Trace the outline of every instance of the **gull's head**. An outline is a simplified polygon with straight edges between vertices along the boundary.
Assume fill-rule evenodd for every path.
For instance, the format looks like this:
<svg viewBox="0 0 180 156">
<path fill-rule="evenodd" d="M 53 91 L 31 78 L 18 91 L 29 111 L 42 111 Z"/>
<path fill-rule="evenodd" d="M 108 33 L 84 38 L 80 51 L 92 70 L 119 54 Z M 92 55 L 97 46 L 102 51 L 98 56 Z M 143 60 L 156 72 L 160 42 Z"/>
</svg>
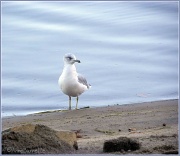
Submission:
<svg viewBox="0 0 180 156">
<path fill-rule="evenodd" d="M 69 54 L 65 54 L 64 59 L 64 63 L 69 64 L 74 64 L 76 62 L 80 63 L 80 60 L 77 60 L 75 56 L 75 55 L 68 53 Z"/>
</svg>

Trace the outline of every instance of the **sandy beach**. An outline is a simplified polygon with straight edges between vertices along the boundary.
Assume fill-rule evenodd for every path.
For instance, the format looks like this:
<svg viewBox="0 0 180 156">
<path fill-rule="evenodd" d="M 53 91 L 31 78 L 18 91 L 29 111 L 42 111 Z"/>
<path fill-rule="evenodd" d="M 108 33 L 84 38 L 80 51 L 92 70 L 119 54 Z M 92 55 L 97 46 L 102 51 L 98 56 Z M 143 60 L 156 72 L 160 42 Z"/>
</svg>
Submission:
<svg viewBox="0 0 180 156">
<path fill-rule="evenodd" d="M 134 151 L 127 151 L 126 153 L 151 153 L 155 154 L 160 153 L 164 153 L 177 154 L 178 150 L 178 100 L 173 100 L 162 101 L 141 103 L 134 104 L 118 105 L 102 107 L 92 108 L 84 108 L 77 110 L 68 110 L 66 111 L 58 110 L 46 112 L 42 112 L 25 116 L 14 116 L 10 117 L 2 118 L 2 130 L 16 126 L 26 124 L 42 124 L 48 126 L 53 129 L 58 130 L 66 130 L 73 131 L 77 133 L 79 149 L 75 152 L 78 154 L 99 154 L 103 153 L 103 144 L 105 140 L 121 137 L 135 138 L 140 142 L 141 146 L 140 150 Z M 120 152 L 125 153 L 125 151 Z"/>
</svg>

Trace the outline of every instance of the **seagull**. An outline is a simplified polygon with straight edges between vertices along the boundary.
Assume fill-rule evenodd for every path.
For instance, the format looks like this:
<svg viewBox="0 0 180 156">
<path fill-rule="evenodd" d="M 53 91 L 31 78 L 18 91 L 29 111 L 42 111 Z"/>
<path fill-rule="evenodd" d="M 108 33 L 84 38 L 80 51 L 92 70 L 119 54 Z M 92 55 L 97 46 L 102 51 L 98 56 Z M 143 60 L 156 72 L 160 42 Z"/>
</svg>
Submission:
<svg viewBox="0 0 180 156">
<path fill-rule="evenodd" d="M 76 59 L 75 55 L 68 53 L 67 55 L 66 53 L 63 59 L 64 61 L 64 67 L 62 73 L 59 78 L 58 83 L 59 86 L 63 93 L 69 96 L 69 110 L 71 110 L 71 97 L 76 97 L 76 109 L 78 108 L 78 104 L 79 96 L 85 91 L 89 89 L 90 89 L 91 85 L 87 83 L 87 82 L 86 78 L 81 75 L 82 74 L 77 73 L 75 65 L 75 63 L 81 63 L 80 60 Z"/>
</svg>

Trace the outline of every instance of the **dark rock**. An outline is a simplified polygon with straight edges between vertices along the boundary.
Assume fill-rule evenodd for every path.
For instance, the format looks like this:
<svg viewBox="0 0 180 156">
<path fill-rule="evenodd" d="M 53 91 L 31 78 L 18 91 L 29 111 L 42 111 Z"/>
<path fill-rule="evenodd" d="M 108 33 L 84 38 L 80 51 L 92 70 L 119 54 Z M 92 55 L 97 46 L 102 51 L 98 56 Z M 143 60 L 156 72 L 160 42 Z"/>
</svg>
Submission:
<svg viewBox="0 0 180 156">
<path fill-rule="evenodd" d="M 167 124 L 163 123 L 163 127 L 167 126 L 165 125 Z"/>
<path fill-rule="evenodd" d="M 179 154 L 178 150 L 174 150 L 170 151 L 167 151 L 161 154 Z"/>
<path fill-rule="evenodd" d="M 118 152 L 127 151 L 132 151 L 139 150 L 140 148 L 140 143 L 136 140 L 125 137 L 118 137 L 120 138 L 105 141 L 104 143 L 103 150 L 105 152 L 116 152 L 120 151 Z"/>
<path fill-rule="evenodd" d="M 73 133 L 76 137 L 75 133 L 71 132 L 66 132 L 56 131 L 46 126 L 42 125 L 36 125 L 28 124 L 30 125 L 25 125 L 9 129 L 2 132 L 2 154 L 56 154 L 69 153 L 73 153 L 77 148 L 78 150 L 77 142 L 73 137 L 72 139 Z M 66 136 L 69 139 L 65 139 Z"/>
</svg>

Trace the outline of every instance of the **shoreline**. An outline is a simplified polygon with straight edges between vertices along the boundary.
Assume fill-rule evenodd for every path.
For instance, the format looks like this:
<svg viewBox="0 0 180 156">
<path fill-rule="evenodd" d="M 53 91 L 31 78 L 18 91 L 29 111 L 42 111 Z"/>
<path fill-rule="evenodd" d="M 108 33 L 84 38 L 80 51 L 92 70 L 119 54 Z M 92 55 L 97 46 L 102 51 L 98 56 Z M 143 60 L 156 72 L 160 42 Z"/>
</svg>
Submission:
<svg viewBox="0 0 180 156">
<path fill-rule="evenodd" d="M 159 102 L 170 101 L 179 100 L 177 99 L 166 99 L 164 100 L 157 100 L 153 101 L 141 102 L 135 102 L 137 103 L 130 102 L 132 103 L 118 104 L 107 105 L 99 106 L 91 106 L 93 107 L 87 106 L 78 108 L 78 110 L 90 108 L 93 109 L 108 107 L 119 106 L 133 105 L 137 105 L 149 103 Z M 54 110 L 39 111 L 39 112 L 24 114 L 26 115 L 14 115 L 16 114 L 9 116 L 1 116 L 1 120 L 2 119 L 17 117 L 22 117 L 34 115 L 43 113 L 47 113 L 62 112 L 70 111 L 67 109 L 52 109 Z M 74 110 L 76 109 L 72 109 L 71 111 Z"/>
<path fill-rule="evenodd" d="M 102 153 L 103 144 L 105 140 L 112 139 L 120 137 L 124 137 L 137 138 L 142 145 L 141 150 L 135 152 L 140 153 L 151 153 L 156 154 L 175 150 L 177 153 L 178 149 L 178 99 L 172 99 L 174 100 L 169 100 L 150 102 L 139 103 L 119 105 L 114 105 L 102 107 L 91 108 L 87 108 L 75 110 L 69 110 L 61 111 L 57 110 L 37 113 L 24 116 L 13 116 L 5 118 L 2 118 L 2 130 L 4 130 L 16 126 L 27 124 L 42 124 L 48 126 L 53 129 L 58 130 L 78 131 L 78 142 L 79 150 L 76 151 L 77 154 L 98 154 Z M 167 149 L 163 149 L 163 145 L 168 145 L 168 147 L 173 147 L 167 151 Z"/>
</svg>

